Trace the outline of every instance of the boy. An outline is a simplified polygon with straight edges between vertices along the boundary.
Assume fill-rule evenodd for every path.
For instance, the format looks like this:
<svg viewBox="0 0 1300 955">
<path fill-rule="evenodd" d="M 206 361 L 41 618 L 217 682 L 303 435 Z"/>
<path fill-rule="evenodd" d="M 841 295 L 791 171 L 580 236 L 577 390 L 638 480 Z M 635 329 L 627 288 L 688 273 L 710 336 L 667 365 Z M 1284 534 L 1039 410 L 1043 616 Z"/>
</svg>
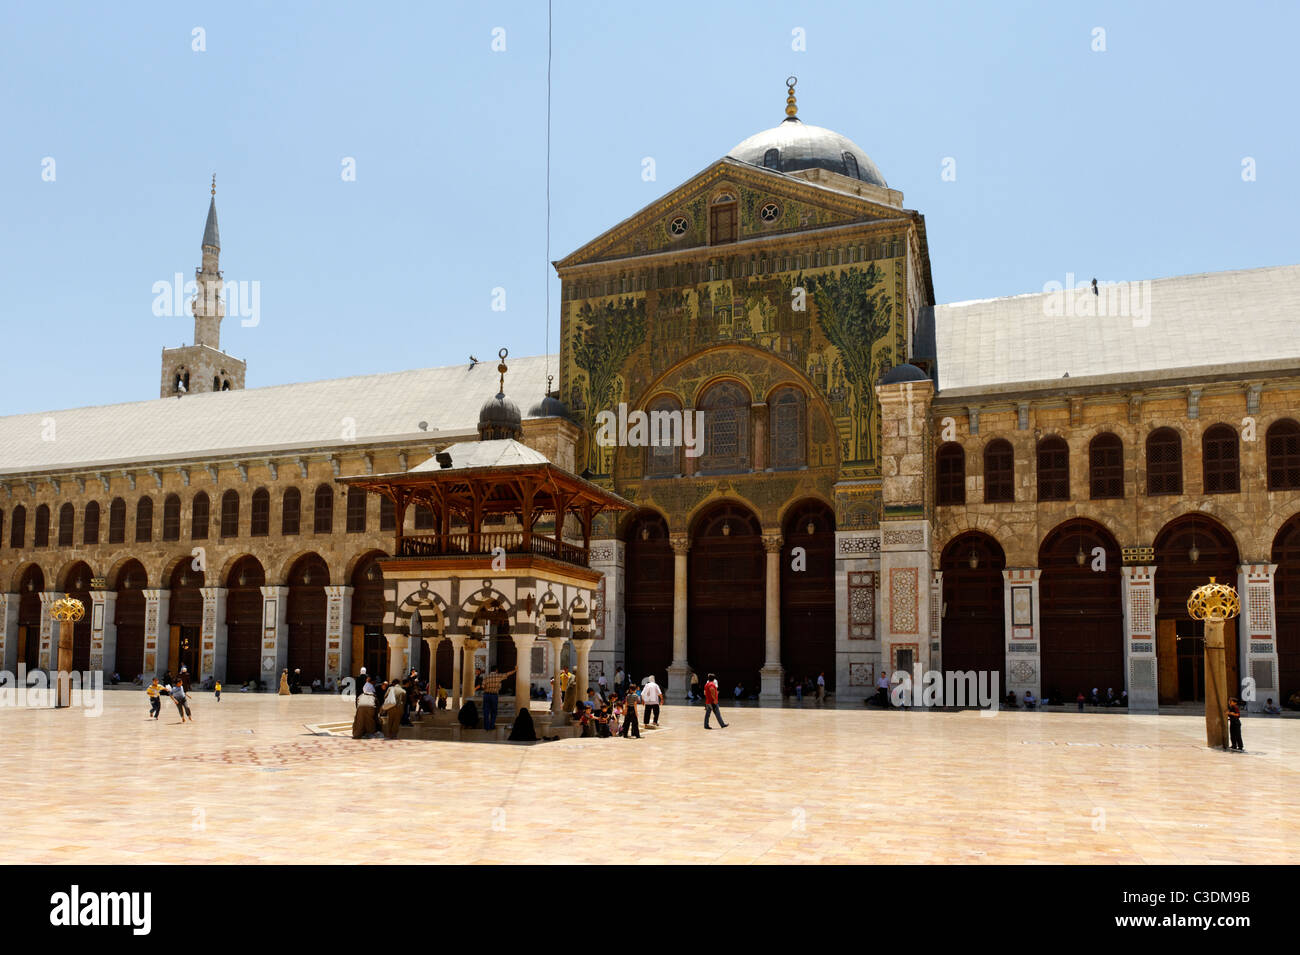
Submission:
<svg viewBox="0 0 1300 955">
<path fill-rule="evenodd" d="M 222 687 L 219 681 L 215 683 L 215 701 L 219 702 L 221 697 Z"/>
<path fill-rule="evenodd" d="M 159 716 L 160 710 L 162 689 L 156 676 L 146 688 L 146 693 L 149 699 L 150 707 L 150 717 L 156 720 Z"/>
</svg>

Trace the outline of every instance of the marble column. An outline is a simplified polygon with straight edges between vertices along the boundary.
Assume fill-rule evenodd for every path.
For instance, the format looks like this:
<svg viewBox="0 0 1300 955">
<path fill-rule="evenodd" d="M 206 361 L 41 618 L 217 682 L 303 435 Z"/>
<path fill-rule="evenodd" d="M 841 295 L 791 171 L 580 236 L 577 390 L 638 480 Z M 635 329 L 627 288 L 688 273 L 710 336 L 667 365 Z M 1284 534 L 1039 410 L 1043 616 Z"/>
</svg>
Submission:
<svg viewBox="0 0 1300 955">
<path fill-rule="evenodd" d="M 17 621 L 20 595 L 16 593 L 0 593 L 0 668 L 12 673 L 17 672 L 18 646 L 18 625 Z"/>
<path fill-rule="evenodd" d="M 116 627 L 115 616 L 116 592 L 94 590 L 90 592 L 91 604 L 86 611 L 91 614 L 91 647 L 90 670 L 104 670 L 107 660 L 110 666 L 116 666 Z M 134 673 L 121 673 L 123 681 L 131 681 L 138 675 Z"/>
<path fill-rule="evenodd" d="M 1000 688 L 1000 697 L 1004 697 L 1009 690 L 1014 691 L 1019 699 L 1027 691 L 1032 691 L 1036 697 L 1041 698 L 1042 692 L 1041 682 L 1042 634 L 1040 623 L 1040 609 L 1039 584 L 1041 570 L 1037 568 L 1003 569 L 1004 585 L 1005 649 L 1005 686 Z"/>
<path fill-rule="evenodd" d="M 424 675 L 428 682 L 430 689 L 430 694 L 436 701 L 437 695 L 437 656 L 439 644 L 443 638 L 439 636 L 424 637 L 430 656 L 430 672 Z"/>
<path fill-rule="evenodd" d="M 39 666 L 48 671 L 57 669 L 57 648 L 52 619 L 50 615 L 50 610 L 53 603 L 64 595 L 59 591 L 45 591 L 40 594 L 41 607 L 40 619 Z"/>
<path fill-rule="evenodd" d="M 462 682 L 462 692 L 465 699 L 473 698 L 475 694 L 475 662 L 477 650 L 483 645 L 483 641 L 472 637 L 467 637 L 464 644 Z"/>
<path fill-rule="evenodd" d="M 351 630 L 348 623 L 351 617 L 351 603 L 353 590 L 352 586 L 326 586 L 325 590 L 327 601 L 326 635 L 326 662 L 324 678 L 327 682 L 331 677 L 337 682 L 345 676 L 351 660 Z"/>
<path fill-rule="evenodd" d="M 931 668 L 938 671 L 942 671 L 942 623 L 943 617 L 942 582 L 943 572 L 939 570 L 933 570 L 931 576 L 930 599 L 930 608 Z"/>
<path fill-rule="evenodd" d="M 672 699 L 680 699 L 686 694 L 689 679 L 690 667 L 688 660 L 688 620 L 687 616 L 688 594 L 688 554 L 691 542 L 688 537 L 681 535 L 670 536 L 670 542 L 674 555 L 673 640 L 672 662 L 669 667 L 667 693 Z"/>
<path fill-rule="evenodd" d="M 388 669 L 386 677 L 389 681 L 400 680 L 410 671 L 406 663 L 410 648 L 411 640 L 408 634 L 385 634 L 387 640 L 389 652 Z"/>
<path fill-rule="evenodd" d="M 1122 567 L 1122 604 L 1124 616 L 1124 650 L 1125 684 L 1128 694 L 1129 710 L 1155 711 L 1158 707 L 1158 678 L 1154 578 L 1157 567 L 1152 565 L 1127 565 Z M 1062 692 L 1070 692 L 1069 688 L 1063 688 Z"/>
<path fill-rule="evenodd" d="M 1274 603 L 1274 580 L 1277 564 L 1260 562 L 1240 565 L 1238 588 L 1241 608 L 1237 626 L 1239 674 L 1242 685 L 1236 688 L 1229 687 L 1229 696 L 1236 695 L 1250 712 L 1262 712 L 1266 700 L 1271 697 L 1276 705 L 1281 705 L 1278 669 L 1276 617 Z"/>
<path fill-rule="evenodd" d="M 456 634 L 447 636 L 452 644 L 452 653 L 450 697 L 450 703 L 453 713 L 458 713 L 464 701 L 462 695 L 462 682 L 464 647 L 465 639 L 463 635 Z"/>
<path fill-rule="evenodd" d="M 558 719 L 563 712 L 563 707 L 560 677 L 561 665 L 561 655 L 565 637 L 556 635 L 548 635 L 546 639 L 550 649 L 550 655 L 552 687 L 552 695 L 551 710 L 553 717 Z"/>
<path fill-rule="evenodd" d="M 144 675 L 147 679 L 157 675 L 162 677 L 175 662 L 170 660 L 170 644 L 168 624 L 168 615 L 170 596 L 170 590 L 164 589 L 150 590 L 146 588 L 143 592 L 145 600 L 144 651 Z"/>
<path fill-rule="evenodd" d="M 575 674 L 577 681 L 577 702 L 584 702 L 587 698 L 587 691 L 589 684 L 589 669 L 588 662 L 593 641 L 589 638 L 579 636 L 575 632 L 573 641 L 577 658 L 577 664 L 575 668 Z"/>
<path fill-rule="evenodd" d="M 780 566 L 783 544 L 781 533 L 768 532 L 761 537 L 766 556 L 765 611 L 765 663 L 761 670 L 761 683 L 760 700 L 767 702 L 780 702 L 782 698 L 783 667 L 781 662 Z"/>
<path fill-rule="evenodd" d="M 287 607 L 288 587 L 262 586 L 260 590 L 263 597 L 263 608 L 261 626 L 262 641 L 261 662 L 261 683 L 274 693 L 279 687 L 281 672 L 287 667 Z"/>
<path fill-rule="evenodd" d="M 226 603 L 228 590 L 222 587 L 204 587 L 200 589 L 203 599 L 203 609 L 200 639 L 200 658 L 198 678 L 200 682 L 210 677 L 217 681 L 224 681 L 226 672 L 227 646 Z"/>
<path fill-rule="evenodd" d="M 512 635 L 516 650 L 517 672 L 515 676 L 515 699 L 516 713 L 529 707 L 530 698 L 532 667 L 532 649 L 535 643 L 535 637 L 531 634 Z"/>
</svg>

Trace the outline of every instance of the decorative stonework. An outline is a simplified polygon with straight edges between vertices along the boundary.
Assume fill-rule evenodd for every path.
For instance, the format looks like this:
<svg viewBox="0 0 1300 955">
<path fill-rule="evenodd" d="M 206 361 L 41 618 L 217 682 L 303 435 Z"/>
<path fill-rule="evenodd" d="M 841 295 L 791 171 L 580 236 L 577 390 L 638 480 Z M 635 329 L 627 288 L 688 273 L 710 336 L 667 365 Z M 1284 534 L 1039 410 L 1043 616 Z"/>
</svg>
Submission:
<svg viewBox="0 0 1300 955">
<path fill-rule="evenodd" d="M 1150 565 L 1154 563 L 1155 554 L 1153 546 L 1144 546 L 1140 547 L 1121 547 L 1122 560 L 1123 564 L 1144 565 Z"/>
<path fill-rule="evenodd" d="M 615 552 L 613 546 L 591 547 L 589 554 L 590 563 L 595 563 L 612 562 L 615 558 Z"/>
<path fill-rule="evenodd" d="M 1018 661 L 1010 666 L 1008 673 L 1010 682 L 1017 685 L 1034 683 L 1037 676 L 1037 668 L 1035 663 L 1030 661 Z"/>
<path fill-rule="evenodd" d="M 848 573 L 849 639 L 874 640 L 876 574 L 872 572 L 855 572 Z"/>
<path fill-rule="evenodd" d="M 923 531 L 919 529 L 909 529 L 903 530 L 887 529 L 882 532 L 884 546 L 920 546 L 924 544 L 925 537 Z"/>
<path fill-rule="evenodd" d="M 1007 652 L 1012 653 L 1025 653 L 1036 654 L 1038 651 L 1038 645 L 1036 641 L 1031 643 L 1015 643 L 1008 645 Z"/>
<path fill-rule="evenodd" d="M 918 586 L 919 569 L 915 568 L 890 568 L 890 606 L 891 632 L 897 634 L 917 634 L 919 629 L 918 612 L 919 591 Z"/>
<path fill-rule="evenodd" d="M 838 553 L 848 555 L 879 555 L 881 547 L 880 537 L 874 535 L 857 537 L 842 537 L 838 544 Z"/>
<path fill-rule="evenodd" d="M 1154 652 L 1154 644 L 1147 642 L 1135 642 L 1131 644 L 1131 652 L 1134 654 L 1148 654 Z"/>
<path fill-rule="evenodd" d="M 856 687 L 869 687 L 873 685 L 873 667 L 870 663 L 851 662 L 849 665 L 849 685 Z"/>
</svg>

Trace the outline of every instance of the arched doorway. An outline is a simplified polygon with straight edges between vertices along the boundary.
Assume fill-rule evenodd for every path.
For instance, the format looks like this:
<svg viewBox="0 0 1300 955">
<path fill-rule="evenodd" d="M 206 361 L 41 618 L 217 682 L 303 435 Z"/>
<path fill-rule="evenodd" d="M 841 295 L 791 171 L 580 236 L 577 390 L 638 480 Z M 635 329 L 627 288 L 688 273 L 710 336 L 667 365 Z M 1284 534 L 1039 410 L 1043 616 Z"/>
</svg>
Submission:
<svg viewBox="0 0 1300 955">
<path fill-rule="evenodd" d="M 1080 689 L 1086 694 L 1095 686 L 1104 697 L 1107 689 L 1113 689 L 1117 697 L 1125 687 L 1124 660 L 1124 627 L 1122 597 L 1122 558 L 1118 543 L 1104 527 L 1087 519 L 1071 519 L 1057 526 L 1043 541 L 1039 551 L 1041 689 L 1053 701 L 1074 699 Z"/>
<path fill-rule="evenodd" d="M 227 643 L 225 681 L 234 686 L 261 680 L 261 641 L 263 606 L 262 587 L 265 583 L 265 574 L 261 563 L 253 556 L 244 556 L 233 565 L 227 578 L 226 621 Z"/>
<path fill-rule="evenodd" d="M 81 601 L 85 611 L 81 619 L 74 624 L 73 633 L 73 649 L 72 670 L 83 673 L 89 671 L 93 612 L 93 603 L 90 596 L 90 584 L 93 574 L 89 565 L 82 561 L 78 561 L 69 568 L 64 577 L 64 592 L 73 598 Z M 57 640 L 59 636 L 57 624 L 52 628 L 52 639 Z"/>
<path fill-rule="evenodd" d="M 25 570 L 19 582 L 18 648 L 20 660 L 29 671 L 44 667 L 45 661 L 40 659 L 40 638 L 42 619 L 42 609 L 41 594 L 45 589 L 45 579 L 40 567 L 34 564 Z"/>
<path fill-rule="evenodd" d="M 388 672 L 388 645 L 383 628 L 386 600 L 384 576 L 378 560 L 384 554 L 375 553 L 358 562 L 351 579 L 353 589 L 351 615 L 353 656 L 350 675 L 357 676 L 362 666 L 370 676 L 386 677 Z"/>
<path fill-rule="evenodd" d="M 110 588 L 117 593 L 115 604 L 116 649 L 113 669 L 127 680 L 134 680 L 138 675 L 150 678 L 156 674 L 144 672 L 144 640 L 146 605 L 144 591 L 148 585 L 147 576 L 143 565 L 137 560 L 132 559 L 127 561 L 118 571 L 116 581 L 109 581 Z"/>
<path fill-rule="evenodd" d="M 828 690 L 834 690 L 835 666 L 835 517 L 831 508 L 817 499 L 796 503 L 788 512 L 783 523 L 783 547 L 780 560 L 781 660 L 787 678 L 802 682 L 824 673 Z M 802 569 L 795 570 L 794 548 L 803 549 Z"/>
<path fill-rule="evenodd" d="M 1158 702 L 1163 705 L 1204 701 L 1204 660 L 1203 623 L 1192 619 L 1187 610 L 1187 600 L 1194 589 L 1209 582 L 1211 575 L 1219 582 L 1236 587 L 1239 563 L 1237 546 L 1231 534 L 1217 521 L 1204 513 L 1184 515 L 1166 525 L 1155 540 L 1157 627 Z M 1239 676 L 1235 619 L 1225 623 L 1225 660 L 1229 695 L 1238 695 Z"/>
<path fill-rule="evenodd" d="M 666 520 L 656 512 L 642 511 L 632 517 L 625 530 L 625 649 L 622 664 L 637 682 L 652 672 L 665 685 L 673 651 L 673 601 L 675 565 Z"/>
<path fill-rule="evenodd" d="M 1272 545 L 1271 560 L 1277 567 L 1274 580 L 1276 633 L 1278 664 L 1277 692 L 1273 697 L 1276 704 L 1281 705 L 1300 689 L 1300 513 L 1286 522 L 1275 537 Z"/>
<path fill-rule="evenodd" d="M 942 625 L 942 664 L 945 671 L 998 672 L 999 687 L 1005 687 L 1005 637 L 1004 582 L 1005 554 L 996 540 L 981 532 L 969 532 L 959 536 L 949 543 L 941 555 L 944 613 Z"/>
<path fill-rule="evenodd" d="M 299 558 L 290 570 L 287 583 L 289 588 L 287 608 L 287 665 L 292 681 L 295 670 L 300 670 L 302 686 L 308 686 L 316 679 L 325 680 L 325 631 L 327 607 L 325 588 L 330 583 L 328 566 L 319 555 L 312 553 Z"/>
<path fill-rule="evenodd" d="M 173 675 L 179 674 L 183 665 L 196 682 L 201 672 L 201 630 L 204 598 L 200 589 L 205 585 L 205 572 L 193 570 L 189 559 L 183 559 L 172 572 L 168 580 L 169 596 L 169 648 L 168 665 Z"/>
<path fill-rule="evenodd" d="M 761 538 L 761 525 L 751 510 L 737 503 L 721 503 L 709 509 L 696 520 L 689 553 L 688 660 L 701 676 L 712 671 L 718 676 L 724 698 L 730 699 L 733 686 L 742 685 L 746 697 L 759 692 L 765 641 L 765 558 Z"/>
</svg>

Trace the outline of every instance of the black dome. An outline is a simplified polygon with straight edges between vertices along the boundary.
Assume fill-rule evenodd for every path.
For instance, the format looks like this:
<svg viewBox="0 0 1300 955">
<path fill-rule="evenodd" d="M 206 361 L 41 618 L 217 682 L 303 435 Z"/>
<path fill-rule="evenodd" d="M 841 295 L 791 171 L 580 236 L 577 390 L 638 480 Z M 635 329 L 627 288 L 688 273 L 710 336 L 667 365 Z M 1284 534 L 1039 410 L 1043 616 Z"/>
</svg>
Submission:
<svg viewBox="0 0 1300 955">
<path fill-rule="evenodd" d="M 494 440 L 508 438 L 520 440 L 522 436 L 522 421 L 520 412 L 516 404 L 509 398 L 499 392 L 481 406 L 478 424 L 478 429 L 481 440 Z"/>
<path fill-rule="evenodd" d="M 882 376 L 877 383 L 884 385 L 909 382 L 930 381 L 929 375 L 920 368 L 909 363 L 904 363 L 895 366 Z"/>
<path fill-rule="evenodd" d="M 569 411 L 566 405 L 557 398 L 547 395 L 530 409 L 529 414 L 530 418 L 560 417 L 569 418 Z"/>
</svg>

